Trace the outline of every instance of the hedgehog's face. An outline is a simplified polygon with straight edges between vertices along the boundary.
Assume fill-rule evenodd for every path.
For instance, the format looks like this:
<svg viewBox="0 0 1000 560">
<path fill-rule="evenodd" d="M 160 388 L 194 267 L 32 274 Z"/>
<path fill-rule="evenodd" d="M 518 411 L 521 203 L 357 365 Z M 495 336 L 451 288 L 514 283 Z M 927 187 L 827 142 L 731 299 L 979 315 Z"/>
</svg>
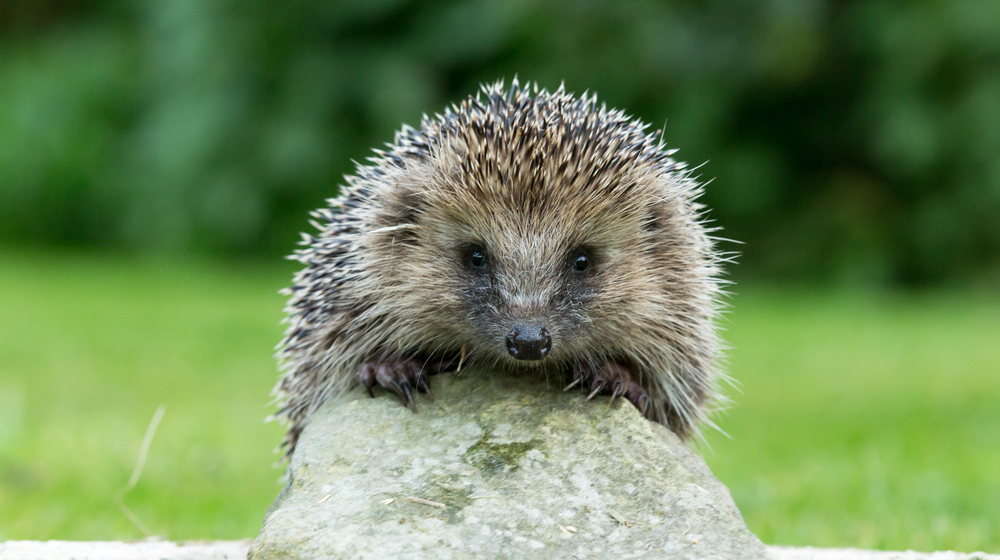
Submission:
<svg viewBox="0 0 1000 560">
<path fill-rule="evenodd" d="M 572 332 L 585 314 L 587 304 L 594 299 L 596 290 L 592 249 L 582 246 L 566 251 L 555 251 L 555 263 L 538 263 L 531 255 L 513 254 L 521 251 L 503 251 L 502 240 L 494 251 L 487 250 L 485 242 L 470 243 L 461 248 L 458 258 L 471 287 L 463 293 L 467 308 L 473 311 L 478 330 L 487 332 L 494 343 L 510 323 L 510 329 L 504 337 L 504 346 L 512 359 L 528 362 L 537 362 L 547 357 L 552 347 L 552 328 L 564 336 Z M 523 238 L 522 243 L 532 250 L 538 250 L 545 243 Z"/>
<path fill-rule="evenodd" d="M 654 230 L 655 185 L 637 186 L 626 199 L 557 184 L 535 184 L 530 192 L 525 188 L 488 187 L 485 192 L 457 181 L 413 192 L 406 198 L 408 237 L 394 240 L 394 259 L 406 261 L 408 289 L 426 300 L 420 303 L 427 321 L 420 330 L 428 334 L 430 345 L 454 349 L 464 345 L 474 359 L 516 367 L 537 367 L 602 358 L 628 348 L 636 330 L 631 326 L 646 294 L 656 292 L 656 236 Z"/>
<path fill-rule="evenodd" d="M 625 209 L 603 205 L 598 209 L 552 208 L 552 212 L 532 212 L 508 205 L 495 206 L 488 201 L 479 201 L 445 217 L 436 232 L 438 241 L 450 246 L 452 285 L 465 315 L 466 335 L 486 357 L 515 366 L 537 366 L 587 358 L 623 341 L 605 339 L 617 332 L 615 326 L 628 314 L 640 289 L 633 280 L 642 278 L 647 265 L 639 248 L 628 244 L 642 238 L 640 218 Z"/>
<path fill-rule="evenodd" d="M 550 356 L 565 356 L 573 340 L 578 342 L 590 321 L 590 308 L 600 293 L 600 274 L 592 248 L 547 237 L 544 227 L 528 233 L 519 228 L 512 236 L 505 230 L 467 232 L 466 241 L 453 244 L 454 260 L 452 266 L 455 279 L 453 286 L 465 312 L 467 329 L 466 338 L 475 341 L 475 348 L 486 356 L 518 365 L 537 365 Z M 560 237 L 554 231 L 551 237 Z"/>
</svg>

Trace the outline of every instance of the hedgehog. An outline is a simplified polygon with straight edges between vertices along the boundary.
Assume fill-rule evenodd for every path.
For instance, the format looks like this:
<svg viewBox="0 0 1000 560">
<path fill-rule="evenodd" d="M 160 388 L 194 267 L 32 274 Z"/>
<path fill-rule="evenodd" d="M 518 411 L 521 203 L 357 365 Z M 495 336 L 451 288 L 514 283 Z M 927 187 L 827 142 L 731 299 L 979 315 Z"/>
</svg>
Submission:
<svg viewBox="0 0 1000 560">
<path fill-rule="evenodd" d="M 327 399 L 362 385 L 373 398 L 376 385 L 394 393 L 416 413 L 418 393 L 433 400 L 430 378 L 436 373 L 477 365 L 496 371 L 560 379 L 589 393 L 625 398 L 646 416 L 687 440 L 724 400 L 720 395 L 722 345 L 716 330 L 724 293 L 723 264 L 731 259 L 718 250 L 699 198 L 704 188 L 686 165 L 673 159 L 659 132 L 623 112 L 598 105 L 596 94 L 575 96 L 562 87 L 553 92 L 516 81 L 507 89 L 501 80 L 413 127 L 403 126 L 392 143 L 357 166 L 325 208 L 311 213 L 317 234 L 303 234 L 302 247 L 291 258 L 305 265 L 287 290 L 287 329 L 276 354 L 283 371 L 274 393 L 288 430 L 282 445 L 289 457 L 312 413 Z"/>
</svg>

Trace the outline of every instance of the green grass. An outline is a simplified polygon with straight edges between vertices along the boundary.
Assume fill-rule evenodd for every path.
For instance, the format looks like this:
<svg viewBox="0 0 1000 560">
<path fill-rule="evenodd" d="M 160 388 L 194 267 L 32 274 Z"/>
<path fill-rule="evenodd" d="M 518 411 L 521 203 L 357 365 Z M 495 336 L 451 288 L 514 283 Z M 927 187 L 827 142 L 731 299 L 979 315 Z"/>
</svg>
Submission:
<svg viewBox="0 0 1000 560">
<path fill-rule="evenodd" d="M 265 510 L 280 489 L 273 450 L 282 435 L 280 426 L 262 423 L 276 372 L 271 350 L 281 335 L 282 299 L 276 292 L 288 279 L 287 268 L 261 272 L 246 268 L 160 262 L 132 263 L 104 258 L 0 258 L 0 539 L 128 539 L 142 536 L 117 508 L 111 497 L 130 478 L 143 434 L 158 404 L 167 407 L 138 486 L 123 499 L 154 532 L 172 539 L 241 538 L 257 533 Z"/>
<path fill-rule="evenodd" d="M 249 537 L 257 532 L 267 506 L 279 490 L 272 452 L 282 428 L 262 423 L 275 373 L 271 349 L 280 337 L 283 298 L 275 292 L 289 280 L 292 267 L 259 268 L 166 261 L 130 261 L 105 257 L 7 255 L 0 255 L 0 539 L 129 539 L 142 536 L 116 507 L 111 496 L 129 479 L 145 428 L 159 403 L 167 407 L 140 483 L 124 500 L 155 533 L 176 539 Z M 732 375 L 740 381 L 733 408 L 717 420 L 731 438 L 710 431 L 702 451 L 717 475 L 730 487 L 751 529 L 771 544 L 1000 551 L 1000 297 L 967 294 L 871 295 L 741 286 L 727 323 Z"/>
<path fill-rule="evenodd" d="M 732 345 L 731 370 L 743 393 L 732 391 L 735 405 L 718 423 L 733 439 L 717 433 L 707 435 L 712 448 L 703 453 L 718 477 L 728 484 L 751 529 L 766 542 L 777 544 L 925 550 L 1000 551 L 1000 297 L 951 294 L 897 296 L 792 292 L 746 288 L 735 298 L 728 338 Z"/>
</svg>

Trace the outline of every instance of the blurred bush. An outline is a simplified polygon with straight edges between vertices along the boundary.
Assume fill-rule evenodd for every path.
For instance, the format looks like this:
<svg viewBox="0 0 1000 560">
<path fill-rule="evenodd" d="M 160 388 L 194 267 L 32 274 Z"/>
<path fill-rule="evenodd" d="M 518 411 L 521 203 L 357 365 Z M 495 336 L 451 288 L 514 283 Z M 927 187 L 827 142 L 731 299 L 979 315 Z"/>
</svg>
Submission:
<svg viewBox="0 0 1000 560">
<path fill-rule="evenodd" d="M 928 0 L 920 2 L 803 0 L 556 1 L 458 2 L 279 0 L 4 0 L 0 2 L 0 238 L 11 244 L 104 246 L 139 251 L 190 251 L 240 255 L 288 253 L 306 222 L 306 212 L 334 193 L 341 176 L 400 127 L 475 92 L 479 83 L 516 75 L 551 89 L 564 81 L 570 91 L 597 90 L 602 100 L 665 128 L 664 138 L 699 169 L 703 179 L 714 178 L 705 197 L 726 237 L 743 240 L 741 273 L 801 280 L 917 284 L 957 280 L 1000 271 L 1000 3 L 988 0 Z"/>
</svg>

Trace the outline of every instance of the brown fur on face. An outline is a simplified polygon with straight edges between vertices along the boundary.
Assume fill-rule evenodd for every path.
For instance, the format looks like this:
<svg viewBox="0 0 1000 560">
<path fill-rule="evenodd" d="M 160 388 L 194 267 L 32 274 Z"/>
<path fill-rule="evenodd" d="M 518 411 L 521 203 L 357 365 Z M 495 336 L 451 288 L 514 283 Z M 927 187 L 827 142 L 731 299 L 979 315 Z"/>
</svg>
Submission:
<svg viewBox="0 0 1000 560">
<path fill-rule="evenodd" d="M 650 396 L 650 415 L 684 437 L 692 434 L 718 395 L 720 344 L 716 333 L 721 259 L 700 219 L 699 186 L 643 123 L 597 105 L 596 98 L 520 87 L 516 81 L 508 91 L 499 82 L 415 129 L 404 126 L 391 146 L 357 168 L 330 207 L 314 212 L 320 234 L 306 237 L 295 258 L 306 265 L 289 290 L 289 326 L 278 353 L 285 372 L 276 390 L 291 429 L 285 441 L 290 453 L 310 413 L 331 396 L 355 385 L 360 365 L 368 360 L 419 357 L 424 360 L 467 350 L 467 361 L 512 370 L 533 370 L 546 375 L 611 361 L 626 364 Z M 514 324 L 526 321 L 544 325 L 551 337 L 551 350 L 544 360 L 527 362 L 512 359 L 503 342 Z M 589 265 L 583 273 L 572 266 L 581 253 Z M 482 267 L 469 265 L 476 250 L 486 258 Z"/>
</svg>

